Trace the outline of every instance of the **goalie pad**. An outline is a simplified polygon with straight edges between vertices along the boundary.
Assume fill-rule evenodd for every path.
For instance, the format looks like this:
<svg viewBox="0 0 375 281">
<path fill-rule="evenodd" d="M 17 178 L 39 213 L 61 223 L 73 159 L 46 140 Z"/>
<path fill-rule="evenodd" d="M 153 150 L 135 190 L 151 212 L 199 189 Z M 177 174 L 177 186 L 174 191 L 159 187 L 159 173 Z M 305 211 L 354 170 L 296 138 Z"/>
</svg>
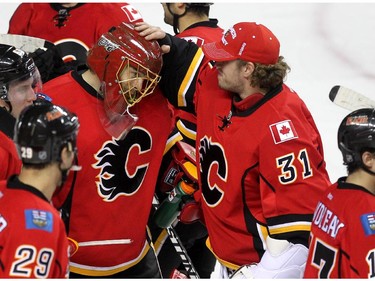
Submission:
<svg viewBox="0 0 375 281">
<path fill-rule="evenodd" d="M 308 254 L 308 250 L 304 245 L 291 243 L 285 240 L 279 240 L 273 239 L 268 236 L 266 241 L 267 249 L 263 256 L 258 264 L 252 264 L 243 266 L 234 273 L 231 277 L 233 279 L 264 279 L 303 278 L 304 271 Z"/>
</svg>

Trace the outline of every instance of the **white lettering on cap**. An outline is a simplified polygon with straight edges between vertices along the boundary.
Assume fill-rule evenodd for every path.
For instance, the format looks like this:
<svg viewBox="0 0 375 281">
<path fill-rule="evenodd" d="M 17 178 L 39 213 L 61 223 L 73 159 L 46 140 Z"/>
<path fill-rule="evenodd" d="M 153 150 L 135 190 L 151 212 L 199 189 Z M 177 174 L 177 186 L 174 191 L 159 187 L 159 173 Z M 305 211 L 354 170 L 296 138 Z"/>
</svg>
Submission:
<svg viewBox="0 0 375 281">
<path fill-rule="evenodd" d="M 227 42 L 226 37 L 230 34 L 233 40 L 234 39 L 238 36 L 237 35 L 235 29 L 232 27 L 230 27 L 225 33 L 222 38 L 221 40 L 222 40 L 223 45 L 227 45 L 228 44 L 228 40 Z"/>
<path fill-rule="evenodd" d="M 243 42 L 239 51 L 239 55 L 242 56 L 242 54 L 247 44 L 245 43 L 247 42 Z"/>
</svg>

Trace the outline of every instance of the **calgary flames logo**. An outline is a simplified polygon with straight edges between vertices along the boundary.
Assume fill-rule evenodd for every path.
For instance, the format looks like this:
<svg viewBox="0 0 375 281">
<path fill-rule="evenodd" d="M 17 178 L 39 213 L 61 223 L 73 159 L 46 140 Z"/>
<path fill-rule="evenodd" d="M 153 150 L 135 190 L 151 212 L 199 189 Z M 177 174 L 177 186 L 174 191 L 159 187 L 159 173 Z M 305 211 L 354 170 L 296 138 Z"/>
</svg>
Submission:
<svg viewBox="0 0 375 281">
<path fill-rule="evenodd" d="M 134 127 L 128 134 L 124 140 L 119 140 L 113 139 L 104 143 L 101 149 L 94 156 L 97 162 L 91 166 L 96 169 L 100 169 L 100 172 L 97 177 L 98 179 L 96 182 L 98 194 L 102 197 L 104 201 L 113 201 L 120 196 L 131 196 L 138 191 L 144 180 L 149 164 L 149 152 L 151 149 L 151 137 L 149 133 L 142 128 L 138 127 Z"/>
<path fill-rule="evenodd" d="M 203 196 L 206 202 L 210 207 L 214 207 L 218 205 L 222 200 L 224 195 L 224 191 L 220 189 L 221 183 L 226 181 L 228 171 L 226 158 L 222 146 L 218 143 L 212 142 L 211 138 L 204 136 L 200 141 L 200 146 L 199 151 L 201 164 L 200 169 L 202 182 L 201 183 Z"/>
</svg>

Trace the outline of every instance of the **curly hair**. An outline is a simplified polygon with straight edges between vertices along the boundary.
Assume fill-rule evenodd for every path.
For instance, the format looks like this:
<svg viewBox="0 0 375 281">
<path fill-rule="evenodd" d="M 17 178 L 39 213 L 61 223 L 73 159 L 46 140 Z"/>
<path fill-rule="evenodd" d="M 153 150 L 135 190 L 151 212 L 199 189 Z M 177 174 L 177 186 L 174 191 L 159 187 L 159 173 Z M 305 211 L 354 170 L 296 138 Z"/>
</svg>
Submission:
<svg viewBox="0 0 375 281">
<path fill-rule="evenodd" d="M 286 76 L 290 69 L 289 65 L 284 61 L 284 57 L 280 56 L 277 63 L 270 65 L 266 65 L 258 63 L 254 63 L 255 67 L 250 81 L 251 86 L 256 87 L 263 89 L 267 92 L 271 89 L 279 85 L 284 82 Z"/>
</svg>

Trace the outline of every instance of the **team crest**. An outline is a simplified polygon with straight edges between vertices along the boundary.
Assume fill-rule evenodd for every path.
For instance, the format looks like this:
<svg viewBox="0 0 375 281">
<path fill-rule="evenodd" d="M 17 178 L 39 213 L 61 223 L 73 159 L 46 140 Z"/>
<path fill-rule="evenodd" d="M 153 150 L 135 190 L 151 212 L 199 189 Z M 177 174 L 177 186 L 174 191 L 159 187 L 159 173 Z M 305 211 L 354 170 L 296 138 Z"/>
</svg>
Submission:
<svg viewBox="0 0 375 281">
<path fill-rule="evenodd" d="M 123 140 L 113 139 L 104 143 L 102 147 L 94 156 L 97 161 L 92 167 L 99 170 L 96 183 L 99 196 L 105 201 L 110 202 L 115 200 L 120 196 L 132 196 L 138 191 L 142 184 L 148 168 L 149 162 L 148 153 L 152 147 L 150 134 L 142 128 L 138 127 L 134 127 Z"/>
</svg>

